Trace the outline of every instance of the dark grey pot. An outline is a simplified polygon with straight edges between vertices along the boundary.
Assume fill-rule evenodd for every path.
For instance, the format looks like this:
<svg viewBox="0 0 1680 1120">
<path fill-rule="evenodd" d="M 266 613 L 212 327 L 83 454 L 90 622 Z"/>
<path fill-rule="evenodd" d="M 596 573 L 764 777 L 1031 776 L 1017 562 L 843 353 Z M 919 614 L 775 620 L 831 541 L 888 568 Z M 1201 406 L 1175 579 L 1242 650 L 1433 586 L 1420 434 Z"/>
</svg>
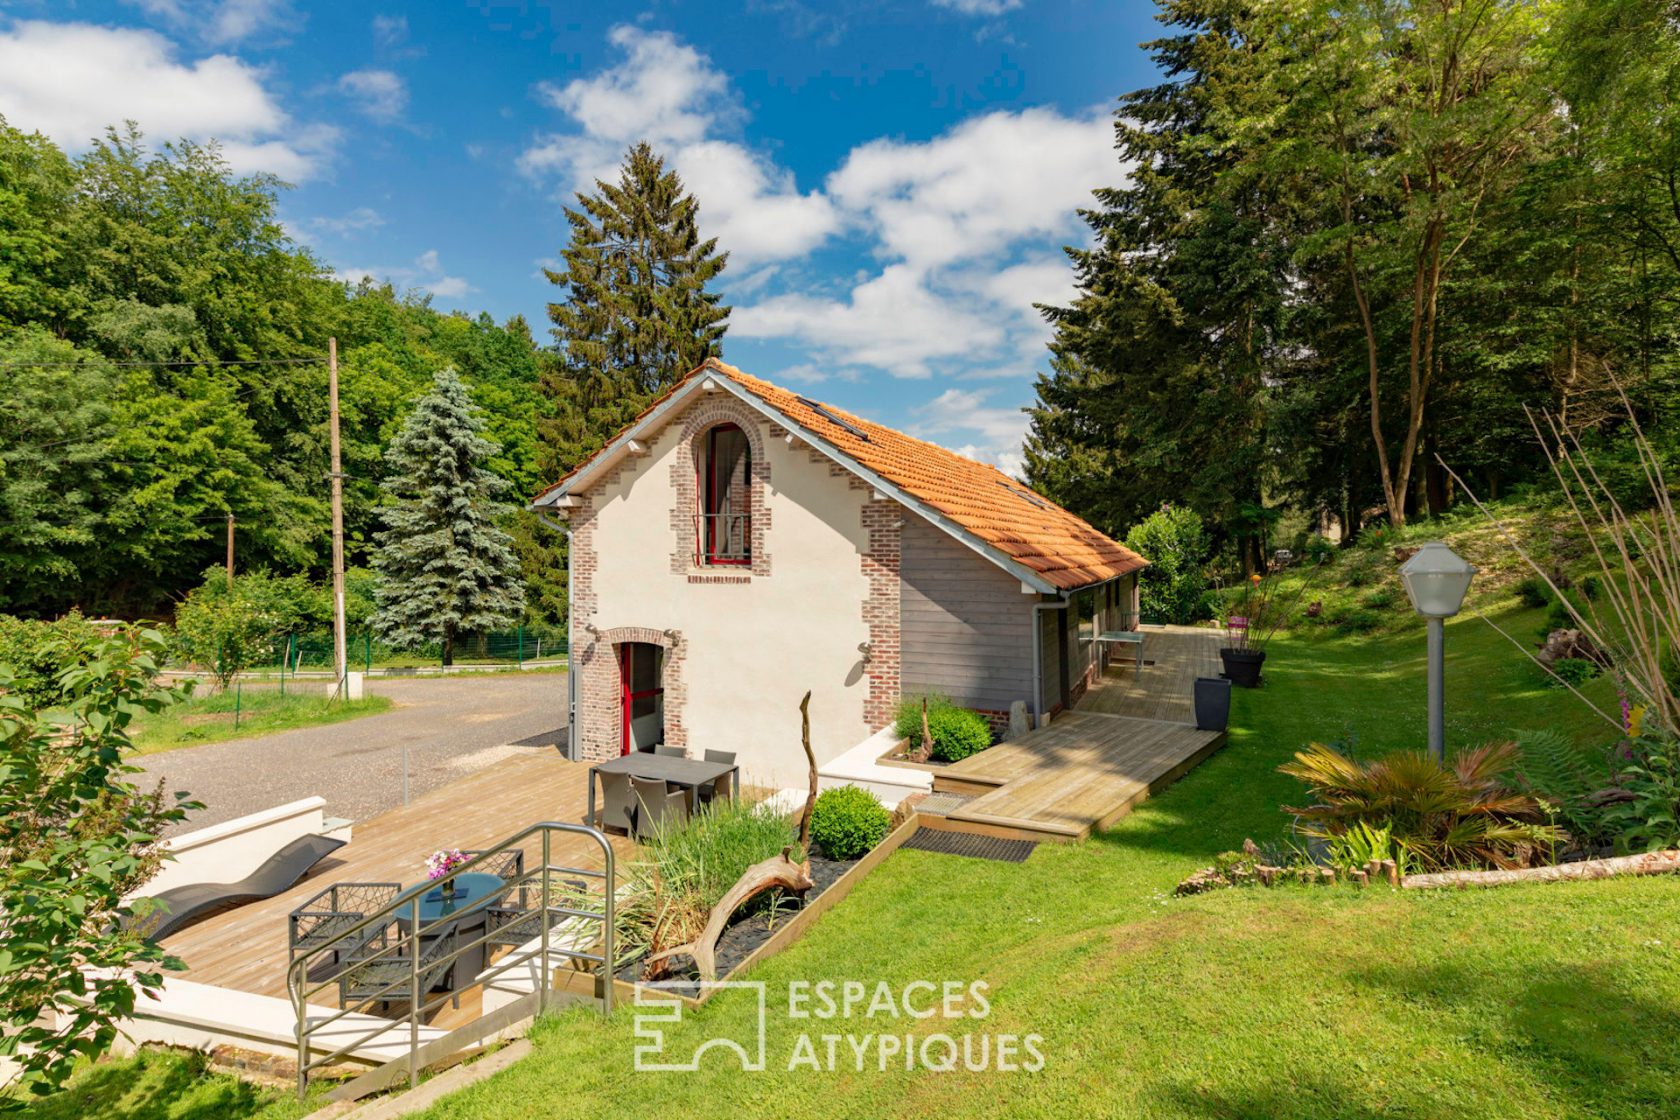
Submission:
<svg viewBox="0 0 1680 1120">
<path fill-rule="evenodd" d="M 1207 731 L 1223 731 L 1227 730 L 1230 708 L 1232 682 L 1226 679 L 1202 677 L 1196 679 L 1194 686 L 1194 705 L 1197 729 Z"/>
<path fill-rule="evenodd" d="M 1220 654 L 1224 669 L 1224 675 L 1236 687 L 1252 688 L 1257 687 L 1261 684 L 1261 668 L 1266 656 L 1265 651 L 1229 649 L 1221 649 Z"/>
</svg>

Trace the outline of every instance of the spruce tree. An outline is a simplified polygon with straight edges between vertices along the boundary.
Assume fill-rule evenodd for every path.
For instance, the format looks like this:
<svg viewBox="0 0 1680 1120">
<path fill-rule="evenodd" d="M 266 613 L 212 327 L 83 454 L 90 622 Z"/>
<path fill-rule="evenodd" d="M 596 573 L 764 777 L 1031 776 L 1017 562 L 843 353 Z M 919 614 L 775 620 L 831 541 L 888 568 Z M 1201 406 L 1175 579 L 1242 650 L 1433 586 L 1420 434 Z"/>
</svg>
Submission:
<svg viewBox="0 0 1680 1120">
<path fill-rule="evenodd" d="M 441 642 L 443 664 L 451 664 L 457 637 L 512 625 L 524 609 L 524 590 L 518 578 L 519 564 L 509 536 L 495 522 L 506 509 L 495 500 L 508 485 L 482 465 L 499 451 L 495 443 L 481 435 L 486 423 L 454 369 L 448 367 L 436 374 L 433 389 L 420 399 L 387 453 L 388 476 L 380 515 L 385 528 L 376 535 L 374 628 L 382 639 L 404 647 Z"/>
<path fill-rule="evenodd" d="M 565 209 L 572 235 L 560 270 L 547 270 L 548 279 L 563 290 L 563 299 L 548 306 L 557 352 L 541 380 L 553 407 L 539 423 L 542 465 L 550 479 L 570 470 L 598 448 L 660 393 L 708 357 L 718 356 L 730 309 L 705 287 L 724 269 L 728 253 L 718 253 L 715 239 L 700 240 L 697 202 L 645 141 L 628 150 L 616 184 L 598 180 L 596 194 L 578 194 L 579 207 Z"/>
</svg>

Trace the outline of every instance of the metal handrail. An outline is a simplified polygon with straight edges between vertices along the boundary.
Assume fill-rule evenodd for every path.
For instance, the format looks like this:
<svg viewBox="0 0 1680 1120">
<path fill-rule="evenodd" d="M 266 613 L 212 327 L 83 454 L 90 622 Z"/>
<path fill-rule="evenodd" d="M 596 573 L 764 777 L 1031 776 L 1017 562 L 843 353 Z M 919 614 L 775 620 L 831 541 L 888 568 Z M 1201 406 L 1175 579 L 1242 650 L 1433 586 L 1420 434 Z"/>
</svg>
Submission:
<svg viewBox="0 0 1680 1120">
<path fill-rule="evenodd" d="M 430 936 L 442 936 L 473 914 L 483 912 L 534 882 L 540 882 L 539 927 L 537 1013 L 546 1010 L 555 955 L 599 965 L 603 1014 L 612 1011 L 615 856 L 610 842 L 603 832 L 583 824 L 539 821 L 496 843 L 437 879 L 402 890 L 384 906 L 298 956 L 288 964 L 287 985 L 297 1019 L 297 1081 L 300 1100 L 306 1094 L 310 1073 L 339 1059 L 390 1030 L 397 1020 L 379 1024 L 321 1057 L 310 1057 L 310 1039 L 324 1029 L 374 1005 L 406 998 L 408 1005 L 410 1085 L 418 1084 L 421 1017 L 457 996 L 459 988 L 425 1001 L 420 987 L 422 974 L 450 968 L 465 955 L 490 944 L 488 922 L 483 935 L 422 964 L 421 947 Z M 365 948 L 364 933 L 387 927 L 406 913 L 410 919 L 407 933 L 356 959 L 351 967 L 360 968 L 398 956 L 409 961 L 408 975 L 352 1000 L 332 1014 L 312 1021 L 307 1013 L 310 998 L 339 984 L 344 970 L 312 985 L 308 975 L 312 964 L 332 954 Z M 424 924 L 420 919 L 419 902 L 425 894 L 475 870 L 491 858 L 517 848 L 541 833 L 541 865 L 505 882 L 498 890 Z M 551 924 L 555 915 L 602 923 L 601 952 L 596 954 L 551 945 Z M 604 870 L 553 865 L 552 840 L 556 832 L 591 837 L 602 850 Z M 599 911 L 554 903 L 555 875 L 601 881 L 604 901 Z M 531 964 L 532 955 L 516 952 L 480 971 L 474 982 L 480 983 Z"/>
<path fill-rule="evenodd" d="M 751 513 L 721 512 L 695 514 L 697 555 L 698 563 L 744 563 L 751 559 Z"/>
</svg>

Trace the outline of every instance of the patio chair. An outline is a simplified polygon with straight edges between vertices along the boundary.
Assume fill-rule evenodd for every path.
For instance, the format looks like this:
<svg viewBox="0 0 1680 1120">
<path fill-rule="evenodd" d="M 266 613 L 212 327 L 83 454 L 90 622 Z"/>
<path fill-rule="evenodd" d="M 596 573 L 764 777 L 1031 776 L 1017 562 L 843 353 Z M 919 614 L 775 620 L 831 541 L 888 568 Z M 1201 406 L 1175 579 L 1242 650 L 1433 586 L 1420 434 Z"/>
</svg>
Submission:
<svg viewBox="0 0 1680 1120">
<path fill-rule="evenodd" d="M 690 809 L 688 790 L 680 788 L 672 789 L 665 781 L 657 779 L 643 779 L 632 776 L 630 780 L 637 803 L 633 833 L 639 839 L 652 835 L 667 820 L 677 822 L 687 818 Z"/>
<path fill-rule="evenodd" d="M 522 909 L 526 903 L 526 886 L 522 881 L 524 869 L 524 852 L 519 848 L 499 853 L 479 866 L 476 870 L 495 875 L 512 888 L 517 885 L 519 905 Z M 462 853 L 470 859 L 475 858 L 484 854 L 482 850 L 469 850 Z M 499 902 L 507 900 L 505 894 Z"/>
<path fill-rule="evenodd" d="M 710 802 L 716 799 L 727 800 L 731 797 L 733 786 L 732 775 L 726 774 L 721 776 L 713 782 L 699 788 L 698 792 L 701 802 Z M 723 764 L 734 766 L 737 752 L 708 749 L 704 751 L 704 761 Z"/>
<path fill-rule="evenodd" d="M 655 753 L 662 756 L 686 758 L 688 753 L 684 748 L 659 745 L 655 747 Z"/>
<path fill-rule="evenodd" d="M 627 833 L 634 832 L 636 804 L 629 775 L 602 772 L 599 776 L 602 788 L 601 826 L 621 829 Z"/>
<path fill-rule="evenodd" d="M 321 947 L 362 921 L 366 916 L 382 909 L 402 891 L 402 884 L 393 882 L 343 882 L 333 884 L 312 896 L 288 914 L 288 939 L 289 961 L 295 962 L 298 958 Z M 375 940 L 384 930 L 370 927 L 358 941 Z M 341 950 L 335 949 L 332 954 L 335 965 L 340 958 Z"/>
<path fill-rule="evenodd" d="M 393 1004 L 408 1004 L 409 998 L 410 960 L 388 951 L 376 956 L 377 951 L 385 948 L 385 941 L 366 945 L 364 959 L 352 959 L 338 977 L 340 1008 L 359 1001 L 376 1001 L 384 1012 Z M 457 931 L 451 926 L 448 930 L 423 942 L 419 959 L 419 987 L 423 1004 L 426 994 L 442 981 L 454 963 L 451 957 L 457 947 Z"/>
<path fill-rule="evenodd" d="M 540 937 L 544 911 L 541 907 L 528 907 L 523 891 L 517 906 L 505 899 L 487 910 L 486 947 L 517 947 Z M 554 892 L 554 905 L 583 910 L 596 909 L 600 903 L 589 897 L 589 883 L 579 879 L 561 880 Z M 566 915 L 548 911 L 546 915 L 550 931 L 572 919 Z"/>
</svg>

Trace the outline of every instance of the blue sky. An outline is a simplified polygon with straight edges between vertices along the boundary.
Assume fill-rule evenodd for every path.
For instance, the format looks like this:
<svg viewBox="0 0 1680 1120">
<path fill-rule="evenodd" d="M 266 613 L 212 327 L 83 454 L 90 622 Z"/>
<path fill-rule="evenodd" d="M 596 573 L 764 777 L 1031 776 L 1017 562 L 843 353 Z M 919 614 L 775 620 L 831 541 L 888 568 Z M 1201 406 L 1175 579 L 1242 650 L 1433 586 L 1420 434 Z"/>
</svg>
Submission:
<svg viewBox="0 0 1680 1120">
<path fill-rule="evenodd" d="M 1139 43 L 1160 31 L 1145 0 L 909 0 L 614 3 L 308 3 L 303 0 L 0 0 L 0 115 L 77 150 L 106 123 L 131 116 L 154 138 L 219 138 L 237 168 L 271 171 L 298 185 L 282 202 L 289 229 L 345 278 L 369 274 L 431 293 L 437 307 L 525 314 L 541 332 L 552 288 L 539 272 L 562 248 L 569 192 L 611 172 L 628 143 L 645 137 L 666 155 L 700 200 L 703 231 L 732 253 L 722 288 L 735 309 L 724 357 L 746 370 L 1013 469 L 1047 332 L 1030 304 L 1067 298 L 1071 275 L 1059 247 L 1084 236 L 1074 211 L 1094 187 L 1122 181 L 1108 118 L 1115 96 L 1156 79 Z"/>
</svg>

